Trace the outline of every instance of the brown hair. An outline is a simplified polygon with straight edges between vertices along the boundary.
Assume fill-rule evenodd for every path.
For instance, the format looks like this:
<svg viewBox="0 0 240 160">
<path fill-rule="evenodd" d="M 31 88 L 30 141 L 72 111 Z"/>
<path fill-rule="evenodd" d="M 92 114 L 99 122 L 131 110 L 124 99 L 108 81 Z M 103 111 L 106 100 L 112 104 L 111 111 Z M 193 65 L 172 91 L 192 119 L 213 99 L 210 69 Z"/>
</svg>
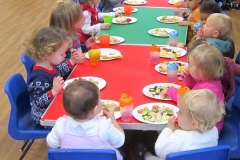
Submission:
<svg viewBox="0 0 240 160">
<path fill-rule="evenodd" d="M 221 9 L 218 4 L 218 3 L 210 1 L 207 1 L 202 4 L 201 5 L 200 9 L 200 13 L 205 13 L 210 14 L 217 13 L 221 13 Z"/>
<path fill-rule="evenodd" d="M 25 50 L 26 54 L 28 54 L 33 60 L 38 61 L 36 62 L 42 61 L 48 56 L 52 54 L 57 50 L 60 48 L 64 41 L 65 42 L 69 42 L 70 40 L 67 33 L 65 31 L 58 28 L 51 27 L 47 27 L 39 30 L 35 30 L 30 36 L 26 36 L 23 42 L 23 46 Z"/>
<path fill-rule="evenodd" d="M 87 81 L 77 81 L 70 84 L 66 87 L 64 92 L 63 95 L 63 105 L 65 110 L 69 115 L 75 119 L 86 119 L 89 114 L 90 111 L 97 105 L 98 105 L 99 99 L 99 90 L 97 86 L 91 82 Z"/>
</svg>

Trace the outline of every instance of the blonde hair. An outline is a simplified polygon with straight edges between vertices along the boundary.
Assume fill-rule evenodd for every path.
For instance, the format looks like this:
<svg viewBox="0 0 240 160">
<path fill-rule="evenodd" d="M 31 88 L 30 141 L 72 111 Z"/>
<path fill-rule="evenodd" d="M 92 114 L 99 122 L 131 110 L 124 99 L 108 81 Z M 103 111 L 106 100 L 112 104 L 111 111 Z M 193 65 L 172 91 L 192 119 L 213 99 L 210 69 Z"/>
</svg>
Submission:
<svg viewBox="0 0 240 160">
<path fill-rule="evenodd" d="M 83 17 L 83 13 L 81 7 L 78 5 L 68 0 L 62 1 L 58 1 L 50 16 L 50 19 L 49 26 L 58 27 L 63 29 L 73 38 L 76 31 L 75 26 L 76 22 L 82 17 Z"/>
<path fill-rule="evenodd" d="M 47 27 L 39 30 L 34 31 L 32 34 L 32 35 L 25 37 L 24 41 L 23 42 L 23 46 L 25 50 L 25 53 L 29 55 L 32 59 L 38 62 L 41 61 L 46 60 L 44 59 L 52 54 L 62 46 L 63 42 L 70 42 L 70 39 L 65 31 L 58 28 L 51 27 Z"/>
<path fill-rule="evenodd" d="M 226 15 L 219 13 L 214 13 L 212 14 L 207 18 L 213 21 L 214 23 L 214 25 L 216 29 L 219 33 L 219 36 L 217 38 L 221 39 L 225 39 L 229 37 L 231 35 L 232 29 L 232 21 L 230 17 Z"/>
<path fill-rule="evenodd" d="M 224 70 L 224 59 L 222 54 L 221 51 L 212 45 L 208 44 L 203 44 L 196 46 L 196 47 L 188 52 L 188 57 L 191 57 L 194 62 L 195 62 L 196 66 L 204 75 L 206 80 L 218 80 L 223 76 Z"/>
<path fill-rule="evenodd" d="M 223 105 L 217 97 L 211 90 L 205 89 L 201 89 L 197 90 L 192 90 L 185 93 L 181 95 L 178 101 L 178 106 L 182 106 L 185 110 L 190 119 L 197 122 L 198 126 L 197 130 L 202 133 L 212 129 L 218 121 L 220 121 L 225 113 L 223 106 Z"/>
</svg>

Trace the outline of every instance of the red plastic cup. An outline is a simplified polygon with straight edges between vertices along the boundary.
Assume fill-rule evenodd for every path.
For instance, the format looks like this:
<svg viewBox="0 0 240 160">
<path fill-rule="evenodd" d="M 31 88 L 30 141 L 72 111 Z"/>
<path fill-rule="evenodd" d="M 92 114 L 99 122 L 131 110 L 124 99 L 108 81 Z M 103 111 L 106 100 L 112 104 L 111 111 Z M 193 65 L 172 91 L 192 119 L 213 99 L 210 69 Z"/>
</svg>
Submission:
<svg viewBox="0 0 240 160">
<path fill-rule="evenodd" d="M 125 16 L 131 16 L 132 12 L 132 6 L 130 5 L 124 5 L 124 12 Z"/>
<path fill-rule="evenodd" d="M 104 48 L 108 48 L 110 43 L 110 36 L 108 35 L 101 35 L 100 37 L 99 35 L 100 46 Z"/>
</svg>

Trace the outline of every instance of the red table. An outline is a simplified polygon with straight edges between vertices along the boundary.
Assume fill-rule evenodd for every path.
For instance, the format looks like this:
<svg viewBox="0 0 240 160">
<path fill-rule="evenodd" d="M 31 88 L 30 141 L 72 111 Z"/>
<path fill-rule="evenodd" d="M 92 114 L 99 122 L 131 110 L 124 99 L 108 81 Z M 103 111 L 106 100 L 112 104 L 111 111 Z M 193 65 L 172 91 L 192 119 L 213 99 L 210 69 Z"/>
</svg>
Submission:
<svg viewBox="0 0 240 160">
<path fill-rule="evenodd" d="M 120 45 L 111 45 L 110 47 L 118 50 L 122 53 L 123 57 L 122 59 L 119 59 L 107 61 L 101 61 L 98 66 L 91 66 L 88 60 L 83 64 L 77 65 L 71 74 L 69 78 L 84 76 L 93 76 L 100 77 L 107 81 L 107 85 L 101 91 L 101 98 L 104 99 L 114 100 L 118 101 L 122 92 L 126 92 L 130 94 L 134 99 L 134 107 L 146 103 L 155 102 L 159 102 L 168 103 L 176 105 L 176 103 L 172 101 L 163 101 L 150 98 L 143 95 L 142 90 L 144 87 L 152 83 L 167 82 L 167 76 L 159 73 L 154 69 L 154 65 L 150 63 L 149 56 L 149 46 L 142 46 Z M 66 114 L 63 108 L 62 103 L 62 97 L 63 89 L 55 98 L 50 105 L 48 109 L 43 116 L 41 120 L 41 125 L 48 125 L 53 126 L 58 118 Z M 161 125 L 145 124 L 133 118 L 132 122 L 122 122 L 121 118 L 117 120 L 124 129 L 152 130 L 159 130 L 163 129 L 166 125 Z M 167 61 L 171 61 L 170 59 L 160 58 L 160 62 Z M 178 58 L 179 61 L 185 61 L 186 57 L 181 57 L 183 58 Z M 178 84 L 182 85 L 184 83 L 182 81 L 178 81 Z M 97 44 L 94 48 L 98 48 Z"/>
<path fill-rule="evenodd" d="M 147 0 L 147 3 L 143 5 L 137 5 L 138 7 L 140 6 L 144 6 L 159 7 L 173 7 L 173 5 L 168 3 L 168 0 Z"/>
</svg>

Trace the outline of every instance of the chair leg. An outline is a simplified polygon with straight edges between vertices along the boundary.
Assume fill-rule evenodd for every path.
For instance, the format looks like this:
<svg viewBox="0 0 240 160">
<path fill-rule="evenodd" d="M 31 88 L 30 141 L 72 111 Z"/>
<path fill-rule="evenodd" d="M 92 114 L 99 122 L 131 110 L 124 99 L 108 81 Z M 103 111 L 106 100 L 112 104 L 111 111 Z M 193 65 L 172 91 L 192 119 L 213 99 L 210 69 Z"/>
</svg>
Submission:
<svg viewBox="0 0 240 160">
<path fill-rule="evenodd" d="M 30 140 L 27 146 L 24 150 L 20 158 L 18 159 L 21 160 L 23 159 L 30 148 L 34 141 L 34 139 L 32 140 Z"/>
<path fill-rule="evenodd" d="M 26 140 L 20 150 L 21 151 L 23 151 L 29 141 L 30 140 Z"/>
</svg>

